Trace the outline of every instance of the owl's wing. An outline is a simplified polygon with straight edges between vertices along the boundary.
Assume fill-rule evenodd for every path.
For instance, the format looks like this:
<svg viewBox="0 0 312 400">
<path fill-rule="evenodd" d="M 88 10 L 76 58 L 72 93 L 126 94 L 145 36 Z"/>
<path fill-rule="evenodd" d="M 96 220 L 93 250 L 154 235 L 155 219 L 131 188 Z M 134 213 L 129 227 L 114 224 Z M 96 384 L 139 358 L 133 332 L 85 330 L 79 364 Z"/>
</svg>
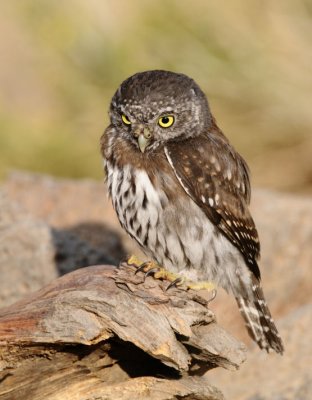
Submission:
<svg viewBox="0 0 312 400">
<path fill-rule="evenodd" d="M 257 262 L 260 252 L 260 248 L 257 230 L 248 208 L 250 197 L 250 185 L 247 165 L 241 157 L 234 150 L 223 136 L 209 138 L 205 135 L 179 142 L 168 142 L 165 147 L 166 156 L 177 178 L 186 192 L 203 211 L 213 224 L 240 250 L 248 266 L 255 276 L 260 280 L 260 272 Z"/>
</svg>

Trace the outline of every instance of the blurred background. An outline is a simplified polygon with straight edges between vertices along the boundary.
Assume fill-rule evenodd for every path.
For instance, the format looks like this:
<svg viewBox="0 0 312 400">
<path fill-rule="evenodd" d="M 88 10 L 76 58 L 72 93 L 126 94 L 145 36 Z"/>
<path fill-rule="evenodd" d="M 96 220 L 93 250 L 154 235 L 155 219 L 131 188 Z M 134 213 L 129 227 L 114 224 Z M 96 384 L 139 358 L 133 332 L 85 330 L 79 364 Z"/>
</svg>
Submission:
<svg viewBox="0 0 312 400">
<path fill-rule="evenodd" d="M 102 161 L 99 148 L 99 139 L 108 123 L 107 112 L 111 98 L 121 82 L 136 72 L 151 69 L 166 69 L 187 74 L 196 80 L 207 95 L 218 124 L 250 166 L 253 188 L 277 189 L 280 193 L 268 190 L 253 190 L 252 212 L 259 230 L 262 248 L 261 270 L 267 299 L 286 346 L 285 357 L 267 356 L 249 342 L 234 299 L 220 291 L 212 306 L 220 324 L 249 346 L 248 361 L 235 376 L 219 369 L 209 372 L 212 382 L 233 400 L 312 399 L 311 363 L 312 347 L 310 336 L 303 332 L 311 332 L 312 294 L 311 266 L 312 262 L 312 109 L 312 0 L 218 0 L 117 0 L 13 0 L 0 2 L 0 274 L 0 307 L 10 304 L 61 275 L 80 267 L 98 264 L 119 264 L 120 259 L 131 253 L 139 254 L 134 242 L 121 230 L 111 206 L 104 194 Z M 6 178 L 10 170 L 24 170 L 13 173 Z M 290 192 L 304 195 L 292 196 Z"/>
<path fill-rule="evenodd" d="M 149 69 L 167 69 L 187 74 L 194 78 L 208 96 L 212 110 L 220 126 L 235 146 L 245 157 L 251 168 L 253 185 L 295 192 L 312 193 L 312 119 L 311 104 L 312 82 L 312 26 L 311 22 L 312 2 L 308 0 L 250 1 L 162 0 L 158 1 L 128 0 L 68 0 L 64 2 L 49 0 L 13 0 L 1 3 L 0 22 L 0 176 L 2 180 L 10 169 L 24 169 L 52 174 L 57 176 L 102 178 L 102 162 L 99 151 L 99 138 L 108 122 L 107 111 L 111 97 L 121 81 L 136 72 Z"/>
</svg>

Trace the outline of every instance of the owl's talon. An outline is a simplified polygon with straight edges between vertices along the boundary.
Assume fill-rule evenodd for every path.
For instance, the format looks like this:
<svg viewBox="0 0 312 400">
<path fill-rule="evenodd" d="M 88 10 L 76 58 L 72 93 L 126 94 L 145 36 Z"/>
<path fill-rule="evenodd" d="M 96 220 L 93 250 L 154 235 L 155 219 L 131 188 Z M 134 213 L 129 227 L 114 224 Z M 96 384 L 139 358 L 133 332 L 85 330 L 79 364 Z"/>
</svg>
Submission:
<svg viewBox="0 0 312 400">
<path fill-rule="evenodd" d="M 179 286 L 178 285 L 183 283 L 184 282 L 183 278 L 179 277 L 177 278 L 171 282 L 170 283 L 165 290 L 167 292 L 170 288 L 175 287 Z"/>
<path fill-rule="evenodd" d="M 159 267 L 155 267 L 151 269 L 150 269 L 146 272 L 144 276 L 144 281 L 148 276 L 153 275 L 157 272 L 158 272 L 160 268 Z"/>
<path fill-rule="evenodd" d="M 217 290 L 215 289 L 212 290 L 212 295 L 210 299 L 208 299 L 208 304 L 214 300 L 216 298 L 217 294 Z"/>
<path fill-rule="evenodd" d="M 149 264 L 149 262 L 145 262 L 143 263 L 136 269 L 135 274 L 135 275 L 140 272 L 144 271 L 144 270 Z"/>
<path fill-rule="evenodd" d="M 139 267 L 139 269 L 138 267 L 134 273 L 134 275 L 137 275 L 137 273 L 142 271 L 141 267 Z"/>
</svg>

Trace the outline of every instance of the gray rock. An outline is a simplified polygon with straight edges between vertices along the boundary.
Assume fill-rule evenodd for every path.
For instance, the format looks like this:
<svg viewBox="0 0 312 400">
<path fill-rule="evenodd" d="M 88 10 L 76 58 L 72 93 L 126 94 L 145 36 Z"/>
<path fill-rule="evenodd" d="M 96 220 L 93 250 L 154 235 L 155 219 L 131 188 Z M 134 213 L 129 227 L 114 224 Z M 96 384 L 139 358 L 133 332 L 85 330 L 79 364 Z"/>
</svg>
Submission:
<svg viewBox="0 0 312 400">
<path fill-rule="evenodd" d="M 47 224 L 31 216 L 22 210 L 10 199 L 0 192 L 0 306 L 8 305 L 16 301 L 24 295 L 41 287 L 55 278 L 58 274 L 54 259 L 55 253 L 52 234 L 50 229 Z"/>
<path fill-rule="evenodd" d="M 72 229 L 58 229 L 52 228 L 53 240 L 56 254 L 55 259 L 60 276 L 76 269 L 92 265 L 105 264 L 109 264 L 118 265 L 119 260 L 105 251 L 105 246 L 104 249 L 83 238 Z M 88 228 L 92 231 L 95 226 L 91 226 Z M 106 237 L 103 234 L 103 239 Z M 121 249 L 120 254 L 123 254 Z"/>
</svg>

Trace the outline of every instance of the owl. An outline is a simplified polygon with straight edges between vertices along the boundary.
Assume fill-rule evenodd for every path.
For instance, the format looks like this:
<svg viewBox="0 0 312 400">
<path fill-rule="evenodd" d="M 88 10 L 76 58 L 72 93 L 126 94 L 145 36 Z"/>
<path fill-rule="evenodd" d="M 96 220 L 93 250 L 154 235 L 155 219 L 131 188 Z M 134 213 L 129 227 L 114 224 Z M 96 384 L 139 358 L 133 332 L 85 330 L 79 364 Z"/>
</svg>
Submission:
<svg viewBox="0 0 312 400">
<path fill-rule="evenodd" d="M 124 81 L 113 96 L 109 110 L 110 122 L 101 139 L 101 149 L 105 162 L 105 172 L 109 194 L 121 225 L 133 239 L 137 241 L 146 255 L 171 272 L 194 282 L 209 281 L 233 294 L 246 324 L 248 332 L 261 349 L 272 350 L 282 354 L 284 349 L 282 341 L 269 311 L 260 283 L 260 271 L 257 263 L 260 253 L 260 246 L 257 231 L 249 210 L 250 194 L 249 172 L 246 163 L 229 142 L 217 125 L 211 113 L 206 96 L 194 80 L 183 74 L 160 70 L 154 70 L 135 74 Z"/>
</svg>

